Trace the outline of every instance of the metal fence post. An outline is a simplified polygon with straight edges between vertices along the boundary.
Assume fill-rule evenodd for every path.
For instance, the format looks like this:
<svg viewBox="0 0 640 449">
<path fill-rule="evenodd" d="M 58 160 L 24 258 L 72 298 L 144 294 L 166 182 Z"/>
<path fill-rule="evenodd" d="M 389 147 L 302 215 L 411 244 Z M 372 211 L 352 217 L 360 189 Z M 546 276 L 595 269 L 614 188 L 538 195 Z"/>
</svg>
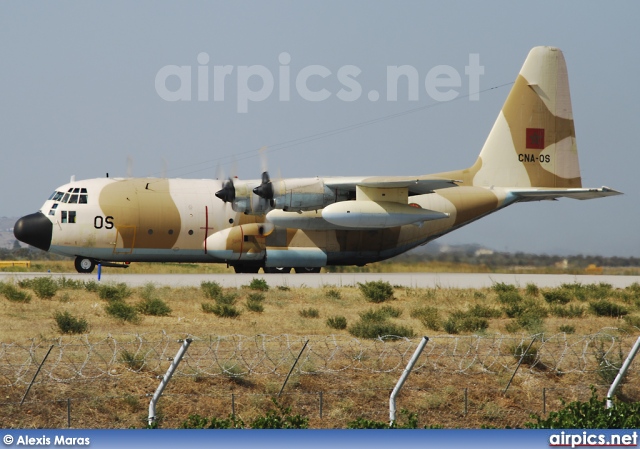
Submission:
<svg viewBox="0 0 640 449">
<path fill-rule="evenodd" d="M 607 393 L 607 397 L 606 406 L 607 410 L 613 406 L 612 398 L 618 386 L 622 379 L 625 375 L 631 363 L 635 357 L 637 353 L 640 348 L 640 338 L 639 336 L 621 368 L 620 369 L 615 379 L 611 385 Z"/>
<path fill-rule="evenodd" d="M 390 412 L 390 425 L 393 425 L 396 419 L 396 403 L 395 401 L 396 397 L 406 380 L 421 353 L 428 341 L 428 337 L 424 336 L 421 341 L 400 378 L 392 392 L 390 398 L 389 406 Z"/>
<path fill-rule="evenodd" d="M 166 373 L 163 377 L 149 404 L 148 426 L 152 426 L 156 419 L 155 406 L 163 391 L 170 380 L 174 372 L 192 341 L 192 340 L 188 338 L 182 341 L 182 344 Z"/>
<path fill-rule="evenodd" d="M 29 385 L 20 403 L 21 407 L 22 406 L 33 384 L 43 365 L 48 357 L 54 346 L 55 345 L 51 345 L 47 353 L 40 364 Z"/>
</svg>

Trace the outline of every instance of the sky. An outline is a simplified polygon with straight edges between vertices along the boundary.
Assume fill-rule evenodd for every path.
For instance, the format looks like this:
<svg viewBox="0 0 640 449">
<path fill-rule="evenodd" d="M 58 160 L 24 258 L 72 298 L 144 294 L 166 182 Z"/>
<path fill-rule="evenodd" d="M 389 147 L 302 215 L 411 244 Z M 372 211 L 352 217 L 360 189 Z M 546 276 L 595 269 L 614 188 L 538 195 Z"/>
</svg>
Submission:
<svg viewBox="0 0 640 449">
<path fill-rule="evenodd" d="M 638 2 L 539 1 L 534 3 L 503 1 L 471 2 L 272 1 L 88 2 L 0 2 L 0 167 L 0 216 L 18 217 L 38 210 L 54 189 L 70 180 L 110 176 L 155 176 L 202 178 L 236 175 L 242 179 L 257 179 L 265 166 L 274 177 L 365 175 L 421 175 L 472 166 L 531 47 L 548 44 L 562 49 L 567 62 L 583 187 L 610 186 L 626 195 L 587 201 L 570 200 L 517 204 L 438 239 L 447 244 L 477 243 L 500 251 L 640 257 L 639 150 L 635 134 L 640 115 Z M 399 82 L 395 101 L 387 86 L 389 67 L 408 66 L 419 82 L 411 87 L 405 78 Z M 483 74 L 468 74 L 475 61 Z"/>
</svg>

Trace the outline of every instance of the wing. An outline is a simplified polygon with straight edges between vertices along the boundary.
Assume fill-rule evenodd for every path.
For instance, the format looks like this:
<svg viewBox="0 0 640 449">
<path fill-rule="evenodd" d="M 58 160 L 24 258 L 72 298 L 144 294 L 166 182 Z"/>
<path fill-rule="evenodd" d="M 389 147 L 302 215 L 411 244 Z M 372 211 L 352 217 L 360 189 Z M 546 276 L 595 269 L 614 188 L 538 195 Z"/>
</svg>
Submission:
<svg viewBox="0 0 640 449">
<path fill-rule="evenodd" d="M 406 177 L 396 177 L 379 176 L 375 177 L 351 178 L 324 178 L 325 185 L 331 188 L 356 192 L 357 187 L 385 189 L 407 189 L 408 196 L 432 193 L 436 190 L 441 189 L 455 187 L 462 181 L 428 176 Z"/>
</svg>

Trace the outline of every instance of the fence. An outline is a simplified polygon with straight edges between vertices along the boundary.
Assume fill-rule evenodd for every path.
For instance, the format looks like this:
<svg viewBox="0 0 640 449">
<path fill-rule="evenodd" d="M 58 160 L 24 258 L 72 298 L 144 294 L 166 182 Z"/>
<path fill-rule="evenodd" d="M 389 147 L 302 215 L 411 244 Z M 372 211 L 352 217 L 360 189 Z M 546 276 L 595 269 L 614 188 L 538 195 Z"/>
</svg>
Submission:
<svg viewBox="0 0 640 449">
<path fill-rule="evenodd" d="M 419 339 L 392 339 L 360 340 L 345 335 L 319 336 L 265 335 L 191 336 L 155 333 L 138 335 L 117 335 L 95 340 L 90 335 L 0 344 L 0 427 L 143 427 L 149 400 L 158 383 L 156 376 L 164 373 L 179 346 L 178 338 L 190 337 L 193 342 L 159 403 L 160 424 L 164 427 L 176 427 L 190 414 L 227 416 L 230 412 L 248 418 L 269 406 L 269 398 L 276 395 L 305 341 L 310 340 L 295 369 L 296 380 L 288 385 L 282 397 L 296 412 L 309 416 L 312 427 L 344 427 L 346 423 L 359 417 L 384 421 L 388 418 L 388 400 L 391 389 L 414 352 Z M 534 336 L 493 335 L 479 336 L 431 336 L 398 401 L 398 409 L 405 408 L 419 414 L 421 425 L 437 424 L 453 427 L 506 426 L 521 427 L 532 413 L 544 414 L 561 407 L 560 400 L 586 400 L 590 395 L 589 384 L 601 384 L 599 391 L 602 397 L 637 337 L 610 328 L 591 335 L 538 335 L 507 394 L 502 391 L 512 375 L 524 349 L 528 347 Z M 631 365 L 625 392 L 638 397 L 638 361 Z M 44 363 L 23 406 L 19 403 L 51 345 L 51 352 Z"/>
</svg>

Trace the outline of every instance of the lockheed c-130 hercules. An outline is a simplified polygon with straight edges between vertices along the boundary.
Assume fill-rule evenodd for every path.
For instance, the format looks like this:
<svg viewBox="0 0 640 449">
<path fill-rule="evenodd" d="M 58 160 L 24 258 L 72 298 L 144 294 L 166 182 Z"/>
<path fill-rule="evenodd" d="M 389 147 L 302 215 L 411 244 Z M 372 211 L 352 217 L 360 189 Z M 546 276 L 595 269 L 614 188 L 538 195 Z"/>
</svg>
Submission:
<svg viewBox="0 0 640 449">
<path fill-rule="evenodd" d="M 264 172 L 261 180 L 240 180 L 137 178 L 104 178 L 75 181 L 57 188 L 37 213 L 20 218 L 15 225 L 14 234 L 18 240 L 46 251 L 74 257 L 78 272 L 91 272 L 97 263 L 107 266 L 124 266 L 131 262 L 201 262 L 226 263 L 239 272 L 257 273 L 260 268 L 267 272 L 319 272 L 321 267 L 332 265 L 362 265 L 390 258 L 423 244 L 514 203 L 556 199 L 565 197 L 582 200 L 621 194 L 610 188 L 582 188 L 566 65 L 562 52 L 554 47 L 536 47 L 531 50 L 476 161 L 470 168 L 430 175 L 399 177 L 334 177 L 273 180 Z"/>
</svg>

